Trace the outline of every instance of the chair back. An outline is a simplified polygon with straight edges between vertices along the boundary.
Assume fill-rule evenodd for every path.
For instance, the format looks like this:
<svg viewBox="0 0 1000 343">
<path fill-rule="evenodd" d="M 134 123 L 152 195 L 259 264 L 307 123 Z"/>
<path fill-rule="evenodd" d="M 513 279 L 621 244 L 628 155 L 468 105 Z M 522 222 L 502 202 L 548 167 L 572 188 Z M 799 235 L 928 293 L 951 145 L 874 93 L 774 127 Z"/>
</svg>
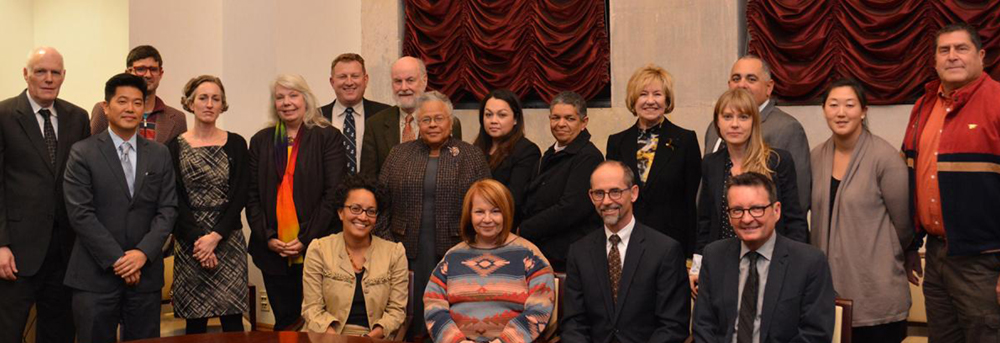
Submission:
<svg viewBox="0 0 1000 343">
<path fill-rule="evenodd" d="M 851 343 L 852 325 L 853 301 L 849 299 L 837 298 L 835 300 L 836 308 L 835 323 L 832 343 Z"/>
<path fill-rule="evenodd" d="M 559 329 L 558 324 L 560 321 L 563 310 L 563 305 L 562 297 L 564 290 L 566 275 L 565 273 L 554 273 L 554 284 L 555 288 L 554 297 L 554 307 L 550 317 L 549 322 L 544 331 L 539 336 L 535 342 L 554 343 L 559 341 L 558 333 Z"/>
</svg>

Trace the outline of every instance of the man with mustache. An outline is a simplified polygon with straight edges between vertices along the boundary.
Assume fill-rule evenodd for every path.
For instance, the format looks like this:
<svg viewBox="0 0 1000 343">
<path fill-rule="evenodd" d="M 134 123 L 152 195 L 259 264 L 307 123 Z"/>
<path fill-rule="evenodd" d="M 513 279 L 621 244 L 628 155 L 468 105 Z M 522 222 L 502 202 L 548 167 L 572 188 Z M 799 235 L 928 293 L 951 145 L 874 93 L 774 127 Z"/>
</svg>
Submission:
<svg viewBox="0 0 1000 343">
<path fill-rule="evenodd" d="M 404 56 L 393 63 L 391 73 L 393 96 L 397 105 L 382 111 L 365 121 L 361 157 L 361 173 L 377 177 L 392 148 L 399 143 L 412 141 L 417 138 L 419 131 L 418 125 L 415 117 L 417 98 L 425 92 L 427 84 L 427 75 L 426 66 L 422 60 L 408 56 Z M 461 125 L 458 119 L 453 116 L 452 137 L 461 140 Z"/>
<path fill-rule="evenodd" d="M 369 78 L 365 66 L 365 61 L 360 55 L 353 53 L 346 53 L 338 56 L 332 61 L 330 83 L 336 94 L 336 99 L 331 103 L 320 108 L 321 113 L 337 128 L 345 135 L 344 143 L 348 162 L 348 172 L 352 174 L 357 173 L 361 154 L 366 120 L 372 117 L 377 113 L 390 107 L 389 105 L 369 100 L 364 97 Z"/>
<path fill-rule="evenodd" d="M 917 236 L 906 255 L 905 265 L 910 282 L 916 284 L 922 271 L 918 250 L 927 236 L 924 288 L 930 342 L 985 342 L 998 340 L 1000 313 L 1000 221 L 995 206 L 1000 202 L 1000 139 L 1000 84 L 985 73 L 983 67 L 986 53 L 977 29 L 963 22 L 946 26 L 937 33 L 934 53 L 935 67 L 939 80 L 930 81 L 925 87 L 926 92 L 914 105 L 903 141 L 903 148 L 909 171 L 909 184 Z"/>
<path fill-rule="evenodd" d="M 70 148 L 76 142 L 90 136 L 86 110 L 57 97 L 66 75 L 61 54 L 54 48 L 42 47 L 33 49 L 22 72 L 28 88 L 17 96 L 0 102 L 0 204 L 0 342 L 7 343 L 21 342 L 31 307 L 35 304 L 37 315 L 35 343 L 59 342 L 70 343 L 74 341 L 74 329 L 70 306 L 71 290 L 62 283 L 74 240 L 74 234 L 66 214 L 62 185 L 63 174 Z"/>
<path fill-rule="evenodd" d="M 586 128 L 588 122 L 587 105 L 583 97 L 573 91 L 563 91 L 551 101 L 549 118 L 551 131 L 556 141 L 542 156 L 537 174 L 533 177 L 525 192 L 525 204 L 521 210 L 524 219 L 521 223 L 518 234 L 536 244 L 547 258 L 556 272 L 565 272 L 567 252 L 571 244 L 599 226 L 600 219 L 595 212 L 590 210 L 591 206 L 587 192 L 590 174 L 605 158 L 590 140 L 590 135 Z"/>
<path fill-rule="evenodd" d="M 633 214 L 633 203 L 638 199 L 639 189 L 632 170 L 621 162 L 610 160 L 600 164 L 590 177 L 589 197 L 603 220 L 603 230 L 597 230 L 572 245 L 569 252 L 561 340 L 568 342 L 683 342 L 689 335 L 690 304 L 684 253 L 678 242 L 654 229 L 637 222 Z"/>
</svg>

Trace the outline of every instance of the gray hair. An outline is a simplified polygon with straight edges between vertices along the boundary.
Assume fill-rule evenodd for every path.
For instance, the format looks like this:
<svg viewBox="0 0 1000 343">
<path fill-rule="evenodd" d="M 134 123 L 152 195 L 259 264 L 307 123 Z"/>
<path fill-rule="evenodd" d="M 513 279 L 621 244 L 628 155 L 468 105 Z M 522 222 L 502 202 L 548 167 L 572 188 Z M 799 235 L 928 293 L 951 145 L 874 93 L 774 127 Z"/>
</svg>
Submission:
<svg viewBox="0 0 1000 343">
<path fill-rule="evenodd" d="M 765 81 L 772 80 L 771 68 L 768 62 L 763 59 L 758 55 L 754 54 L 747 54 L 742 56 L 737 60 L 756 60 L 760 62 L 762 67 L 762 76 Z"/>
<path fill-rule="evenodd" d="M 419 117 L 419 112 L 423 105 L 427 102 L 433 101 L 437 101 L 441 102 L 445 105 L 447 113 L 450 117 L 453 113 L 453 104 L 447 96 L 440 92 L 431 90 L 433 91 L 427 91 L 422 94 L 416 99 L 417 117 Z"/>
<path fill-rule="evenodd" d="M 550 112 L 557 104 L 563 104 L 570 105 L 574 107 L 580 119 L 587 118 L 587 104 L 583 97 L 577 93 L 572 91 L 563 91 L 556 95 L 552 100 L 550 106 Z"/>
</svg>

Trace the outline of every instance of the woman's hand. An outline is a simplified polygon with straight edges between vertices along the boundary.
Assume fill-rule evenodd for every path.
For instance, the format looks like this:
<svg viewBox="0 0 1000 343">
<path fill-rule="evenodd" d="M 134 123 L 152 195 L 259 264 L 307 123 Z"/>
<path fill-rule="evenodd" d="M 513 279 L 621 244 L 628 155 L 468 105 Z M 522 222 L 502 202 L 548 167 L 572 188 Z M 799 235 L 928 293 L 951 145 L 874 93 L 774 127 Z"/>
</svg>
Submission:
<svg viewBox="0 0 1000 343">
<path fill-rule="evenodd" d="M 379 325 L 376 325 L 374 329 L 370 331 L 367 335 L 368 336 L 372 338 L 378 339 L 382 339 L 384 338 L 384 334 L 383 327 Z"/>
<path fill-rule="evenodd" d="M 284 250 L 278 253 L 283 257 L 295 257 L 302 254 L 304 246 L 297 238 L 293 240 L 284 244 Z"/>
<path fill-rule="evenodd" d="M 276 238 L 271 238 L 268 242 L 267 244 L 268 248 L 274 252 L 279 254 L 284 257 L 286 256 L 282 254 L 285 249 L 286 245 L 286 243 Z"/>
<path fill-rule="evenodd" d="M 204 269 L 212 269 L 216 268 L 218 264 L 218 260 L 216 255 L 213 251 L 206 256 L 205 260 L 201 261 L 199 261 L 201 265 Z"/>
<path fill-rule="evenodd" d="M 200 262 L 204 263 L 210 253 L 211 255 L 223 237 L 216 232 L 212 232 L 202 236 L 197 240 L 195 241 L 193 251 L 194 257 Z"/>
</svg>

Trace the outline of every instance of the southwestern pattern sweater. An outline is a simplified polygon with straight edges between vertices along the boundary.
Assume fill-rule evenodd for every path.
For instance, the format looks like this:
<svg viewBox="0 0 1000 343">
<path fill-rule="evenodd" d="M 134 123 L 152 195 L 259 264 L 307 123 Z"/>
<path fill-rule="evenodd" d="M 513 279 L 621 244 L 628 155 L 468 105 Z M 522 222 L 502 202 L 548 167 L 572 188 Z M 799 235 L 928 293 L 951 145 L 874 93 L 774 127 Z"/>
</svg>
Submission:
<svg viewBox="0 0 1000 343">
<path fill-rule="evenodd" d="M 463 242 L 450 249 L 432 274 L 424 294 L 426 324 L 434 342 L 443 343 L 456 343 L 466 339 L 478 342 L 488 342 L 498 338 L 501 342 L 532 342 L 547 327 L 554 305 L 554 274 L 548 262 L 537 247 L 521 237 L 515 237 L 512 241 L 500 247 L 492 249 L 476 249 Z"/>
</svg>

